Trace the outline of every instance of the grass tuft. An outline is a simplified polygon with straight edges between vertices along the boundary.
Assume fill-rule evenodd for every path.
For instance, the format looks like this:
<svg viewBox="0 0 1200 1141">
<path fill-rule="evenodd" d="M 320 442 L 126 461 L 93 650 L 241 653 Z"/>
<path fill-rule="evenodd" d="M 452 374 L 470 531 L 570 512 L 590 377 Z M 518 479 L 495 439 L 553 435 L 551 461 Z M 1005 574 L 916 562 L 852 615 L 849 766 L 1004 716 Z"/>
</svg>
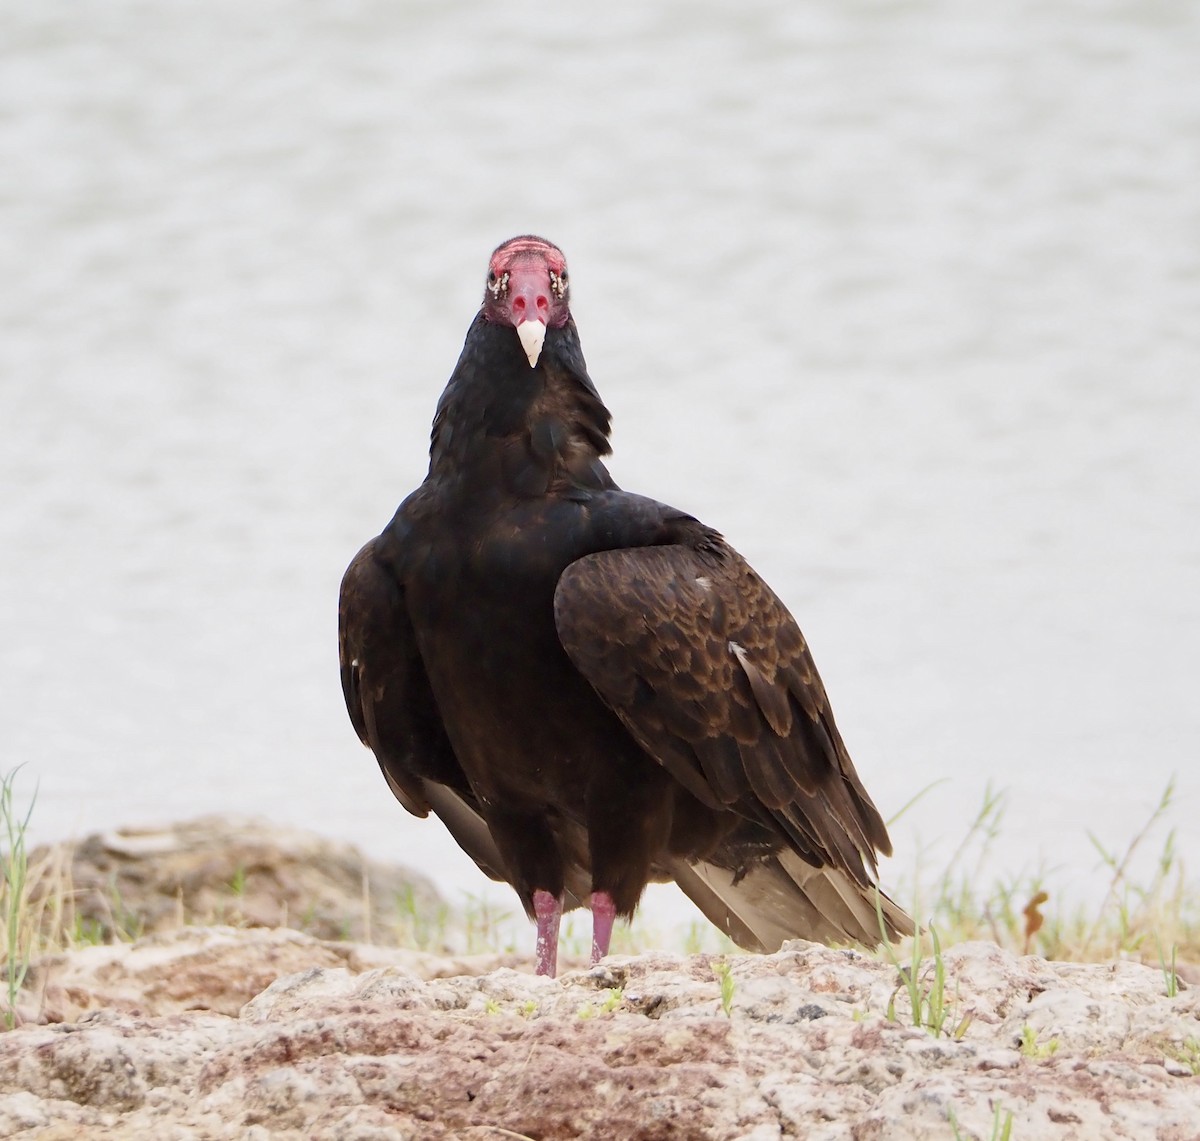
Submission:
<svg viewBox="0 0 1200 1141">
<path fill-rule="evenodd" d="M 4 938 L 3 959 L 6 1004 L 4 1014 L 6 1028 L 12 1029 L 17 1021 L 17 999 L 27 974 L 31 958 L 37 948 L 37 932 L 30 925 L 28 854 L 25 839 L 36 793 L 23 817 L 19 815 L 13 800 L 15 778 L 18 769 L 0 778 L 0 826 L 3 830 L 5 843 L 3 858 L 0 862 L 4 877 L 2 901 Z"/>
<path fill-rule="evenodd" d="M 1200 1038 L 1194 1037 L 1188 1037 L 1181 1043 L 1168 1043 L 1164 1045 L 1164 1053 L 1188 1069 L 1193 1076 L 1200 1075 Z"/>
<path fill-rule="evenodd" d="M 898 972 L 901 980 L 888 1002 L 886 1013 L 889 1020 L 897 1021 L 896 1000 L 903 989 L 907 994 L 912 1025 L 923 1028 L 935 1038 L 945 1034 L 957 1041 L 964 1036 L 972 1018 L 966 1014 L 956 1023 L 950 1025 L 950 1016 L 956 1001 L 947 997 L 945 964 L 940 939 L 936 929 L 931 923 L 928 929 L 932 950 L 929 968 L 925 968 L 923 953 L 923 933 L 911 939 L 909 964 L 902 964 L 893 946 L 885 940 L 883 944 L 884 953 Z"/>
<path fill-rule="evenodd" d="M 1173 806 L 1176 784 L 1172 777 L 1149 816 L 1123 850 L 1108 848 L 1093 833 L 1088 834 L 1108 878 L 1098 907 L 1073 902 L 1067 890 L 1057 887 L 1046 874 L 995 876 L 989 874 L 992 844 L 1002 832 L 1007 806 L 1005 794 L 987 786 L 981 806 L 942 872 L 929 883 L 916 873 L 908 893 L 918 901 L 912 912 L 923 915 L 920 898 L 933 899 L 927 921 L 936 926 L 944 946 L 977 939 L 992 941 L 1016 954 L 1039 954 L 1048 959 L 1074 961 L 1110 961 L 1128 958 L 1161 967 L 1169 994 L 1179 987 L 1175 962 L 1200 962 L 1200 891 L 1188 883 L 1172 829 L 1168 831 L 1146 879 L 1134 878 L 1135 856 L 1144 849 L 1153 832 L 1161 827 Z"/>
</svg>

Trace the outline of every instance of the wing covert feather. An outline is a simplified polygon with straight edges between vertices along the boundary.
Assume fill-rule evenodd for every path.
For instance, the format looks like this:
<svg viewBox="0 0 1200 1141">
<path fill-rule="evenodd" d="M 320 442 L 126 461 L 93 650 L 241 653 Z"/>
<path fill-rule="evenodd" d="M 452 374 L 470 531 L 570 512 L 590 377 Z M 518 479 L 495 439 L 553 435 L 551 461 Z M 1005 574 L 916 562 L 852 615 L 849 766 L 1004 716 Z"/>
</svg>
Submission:
<svg viewBox="0 0 1200 1141">
<path fill-rule="evenodd" d="M 726 807 L 751 817 L 773 819 L 810 864 L 842 867 L 861 883 L 868 883 L 876 851 L 891 853 L 884 824 L 862 786 L 834 723 L 825 691 L 797 623 L 779 599 L 738 553 L 720 541 L 699 546 L 671 545 L 602 551 L 577 560 L 561 576 L 555 596 L 555 625 L 568 656 L 644 748 L 706 804 Z"/>
</svg>

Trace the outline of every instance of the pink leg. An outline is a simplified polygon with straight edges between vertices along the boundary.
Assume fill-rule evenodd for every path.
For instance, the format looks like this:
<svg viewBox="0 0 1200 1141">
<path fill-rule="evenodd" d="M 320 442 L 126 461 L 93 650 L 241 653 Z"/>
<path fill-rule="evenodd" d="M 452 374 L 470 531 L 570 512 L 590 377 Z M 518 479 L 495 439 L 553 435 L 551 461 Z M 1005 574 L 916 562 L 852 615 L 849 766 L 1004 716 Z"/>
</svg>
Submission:
<svg viewBox="0 0 1200 1141">
<path fill-rule="evenodd" d="M 560 901 L 545 890 L 538 890 L 532 895 L 537 926 L 536 955 L 536 974 L 554 977 L 556 972 L 559 931 L 562 910 Z"/>
<path fill-rule="evenodd" d="M 591 907 L 593 919 L 593 941 L 591 961 L 593 966 L 597 963 L 608 954 L 616 910 L 612 897 L 608 892 L 594 891 L 591 896 Z"/>
</svg>

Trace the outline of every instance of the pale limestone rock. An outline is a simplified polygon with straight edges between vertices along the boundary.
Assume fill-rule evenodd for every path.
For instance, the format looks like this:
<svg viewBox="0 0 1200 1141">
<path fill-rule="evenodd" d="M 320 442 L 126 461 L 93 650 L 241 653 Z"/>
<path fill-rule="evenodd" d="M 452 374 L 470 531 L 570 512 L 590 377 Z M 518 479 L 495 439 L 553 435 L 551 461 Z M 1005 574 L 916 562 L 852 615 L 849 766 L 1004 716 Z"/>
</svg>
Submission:
<svg viewBox="0 0 1200 1141">
<path fill-rule="evenodd" d="M 800 1136 L 820 1141 L 896 1141 L 947 1137 L 991 1138 L 996 1110 L 1014 1115 L 1014 1138 L 1191 1141 L 1200 1131 L 1200 1010 L 1194 990 L 1167 999 L 1160 972 L 1132 964 L 1081 966 L 1016 957 L 984 943 L 954 947 L 945 954 L 951 1026 L 972 1014 L 960 1041 L 912 1026 L 896 968 L 865 955 L 794 942 L 775 955 L 730 957 L 735 986 L 731 1018 L 723 1015 L 713 957 L 657 954 L 615 958 L 555 980 L 534 977 L 496 961 L 436 965 L 430 957 L 322 942 L 290 931 L 197 929 L 117 948 L 95 948 L 38 965 L 37 977 L 76 995 L 70 1021 L 0 1034 L 0 1135 L 29 1141 L 79 1137 L 355 1141 L 518 1135 L 541 1138 L 737 1138 L 754 1141 Z M 1018 1048 L 1025 1026 L 1036 1034 L 1033 1053 Z M 238 1008 L 233 1000 L 247 989 L 243 978 L 259 989 Z M 893 999 L 898 1022 L 884 1017 Z"/>
</svg>

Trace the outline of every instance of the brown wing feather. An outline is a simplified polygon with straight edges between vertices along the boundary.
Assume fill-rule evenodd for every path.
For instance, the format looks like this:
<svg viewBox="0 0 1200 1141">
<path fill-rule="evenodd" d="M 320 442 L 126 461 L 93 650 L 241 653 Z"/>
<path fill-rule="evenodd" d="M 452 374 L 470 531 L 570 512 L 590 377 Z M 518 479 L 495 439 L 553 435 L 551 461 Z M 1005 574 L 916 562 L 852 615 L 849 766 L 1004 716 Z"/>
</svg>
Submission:
<svg viewBox="0 0 1200 1141">
<path fill-rule="evenodd" d="M 569 566 L 560 579 L 555 600 L 556 629 L 570 658 L 646 750 L 705 803 L 773 820 L 809 864 L 841 868 L 865 886 L 877 852 L 891 853 L 884 823 L 864 790 L 833 721 L 828 699 L 800 630 L 785 606 L 741 556 L 721 542 L 696 547 L 678 545 L 615 550 L 588 555 Z"/>
</svg>

